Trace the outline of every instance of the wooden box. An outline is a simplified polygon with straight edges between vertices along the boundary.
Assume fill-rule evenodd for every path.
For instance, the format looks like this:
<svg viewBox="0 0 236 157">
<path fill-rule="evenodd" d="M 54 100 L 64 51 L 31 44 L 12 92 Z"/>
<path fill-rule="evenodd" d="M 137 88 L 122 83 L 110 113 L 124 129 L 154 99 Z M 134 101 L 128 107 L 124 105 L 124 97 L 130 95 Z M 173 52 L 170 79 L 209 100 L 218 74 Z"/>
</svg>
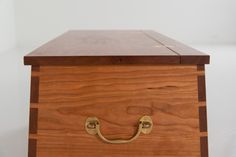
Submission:
<svg viewBox="0 0 236 157">
<path fill-rule="evenodd" d="M 31 83 L 29 137 L 29 157 L 208 157 L 206 105 L 205 76 L 204 65 L 209 63 L 209 56 L 153 31 L 69 31 L 32 52 L 24 57 L 24 64 L 32 66 Z"/>
</svg>

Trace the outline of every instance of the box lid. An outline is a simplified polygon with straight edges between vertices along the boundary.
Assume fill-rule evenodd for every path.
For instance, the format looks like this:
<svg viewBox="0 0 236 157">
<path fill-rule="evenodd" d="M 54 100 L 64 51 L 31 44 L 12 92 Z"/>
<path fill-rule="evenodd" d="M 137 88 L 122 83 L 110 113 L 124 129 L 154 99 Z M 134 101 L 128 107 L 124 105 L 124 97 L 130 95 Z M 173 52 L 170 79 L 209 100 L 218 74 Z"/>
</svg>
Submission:
<svg viewBox="0 0 236 157">
<path fill-rule="evenodd" d="M 209 64 L 209 56 L 199 51 L 189 47 L 183 44 L 158 33 L 150 30 L 139 31 L 135 30 L 131 31 L 131 30 L 88 31 L 79 31 L 75 30 L 73 31 L 69 31 L 40 47 L 24 57 L 24 64 L 27 65 L 92 65 L 127 64 Z"/>
</svg>

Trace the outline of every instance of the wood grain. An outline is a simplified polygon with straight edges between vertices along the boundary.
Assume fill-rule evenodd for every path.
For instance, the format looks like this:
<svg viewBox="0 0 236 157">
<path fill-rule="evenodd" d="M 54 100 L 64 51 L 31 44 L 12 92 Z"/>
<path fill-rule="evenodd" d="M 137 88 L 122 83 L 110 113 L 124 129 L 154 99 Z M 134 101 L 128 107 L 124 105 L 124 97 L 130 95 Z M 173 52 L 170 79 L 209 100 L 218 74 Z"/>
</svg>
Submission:
<svg viewBox="0 0 236 157">
<path fill-rule="evenodd" d="M 208 155 L 208 139 L 206 135 L 205 137 L 201 137 L 200 139 L 201 147 L 201 157 L 208 157 L 209 153 Z"/>
<path fill-rule="evenodd" d="M 28 144 L 28 157 L 36 157 L 37 149 L 37 140 L 33 139 L 29 139 Z"/>
<path fill-rule="evenodd" d="M 156 32 L 152 31 L 144 31 L 145 34 L 157 41 L 168 48 L 169 49 L 176 53 L 180 56 L 180 64 L 209 64 L 210 60 L 210 59 L 209 55 L 206 55 L 206 54 L 199 51 L 184 44 L 170 38 L 166 36 Z"/>
<path fill-rule="evenodd" d="M 39 72 L 40 70 L 40 66 L 32 66 L 32 67 L 31 71 L 34 72 Z"/>
<path fill-rule="evenodd" d="M 205 65 L 204 64 L 202 65 L 197 65 L 197 70 L 200 71 L 205 71 Z"/>
<path fill-rule="evenodd" d="M 30 104 L 37 104 L 39 100 L 39 79 L 40 67 L 38 66 L 32 66 L 31 71 L 31 81 L 30 98 Z M 29 134 L 37 134 L 38 128 L 38 109 L 36 108 L 30 108 L 29 119 Z M 36 157 L 37 151 L 37 140 L 35 139 L 29 138 L 28 145 L 28 157 Z"/>
<path fill-rule="evenodd" d="M 202 157 L 208 157 L 208 141 L 207 124 L 207 117 L 206 95 L 205 78 L 205 66 L 203 65 L 197 65 L 197 71 L 203 72 L 201 73 L 203 74 L 198 74 L 197 79 L 198 77 L 198 88 L 199 112 L 199 121 L 200 137 L 201 156 Z"/>
<path fill-rule="evenodd" d="M 37 133 L 38 127 L 37 129 L 38 125 L 38 109 L 36 108 L 30 108 L 30 113 L 29 128 L 29 133 L 33 134 Z"/>
<path fill-rule="evenodd" d="M 202 132 L 206 132 L 207 130 L 207 115 L 206 106 L 202 106 L 200 107 L 199 108 L 199 117 L 200 131 Z"/>
<path fill-rule="evenodd" d="M 186 46 L 152 31 L 143 31 L 133 30 L 93 31 L 69 31 L 53 40 L 45 44 L 24 57 L 24 61 L 25 65 L 65 65 L 114 65 L 135 64 L 139 65 L 161 64 L 209 64 L 209 56 Z"/>
<path fill-rule="evenodd" d="M 40 69 L 40 84 L 39 105 L 33 107 L 38 109 L 38 130 L 37 135 L 30 136 L 37 139 L 37 157 L 75 157 L 79 156 L 96 157 L 122 156 L 149 157 L 153 156 L 168 157 L 200 157 L 200 138 L 199 129 L 197 69 L 196 66 L 92 66 L 74 66 L 68 67 L 59 66 L 55 67 L 51 66 L 42 66 Z M 152 133 L 148 135 L 141 135 L 137 140 L 130 144 L 114 145 L 104 143 L 95 136 L 88 135 L 84 128 L 84 124 L 87 117 L 91 116 L 95 116 L 99 118 L 101 122 L 101 131 L 108 139 L 128 138 L 134 134 L 136 130 L 138 120 L 143 115 L 148 115 L 152 117 L 154 125 Z"/>
<path fill-rule="evenodd" d="M 37 76 L 31 76 L 31 82 L 30 97 L 30 102 L 33 103 L 37 103 L 39 98 L 38 99 L 39 93 L 39 77 Z"/>
<path fill-rule="evenodd" d="M 205 75 L 201 75 L 203 76 L 198 76 L 198 100 L 201 101 L 206 101 L 206 90 L 205 79 Z"/>
<path fill-rule="evenodd" d="M 58 56 L 49 56 L 27 57 L 27 55 L 24 59 L 26 65 L 42 65 L 49 66 L 47 65 L 54 66 L 59 66 L 64 65 L 68 66 L 83 65 L 149 65 L 170 64 L 179 64 L 179 57 L 177 56 L 62 56 L 64 57 Z"/>
</svg>

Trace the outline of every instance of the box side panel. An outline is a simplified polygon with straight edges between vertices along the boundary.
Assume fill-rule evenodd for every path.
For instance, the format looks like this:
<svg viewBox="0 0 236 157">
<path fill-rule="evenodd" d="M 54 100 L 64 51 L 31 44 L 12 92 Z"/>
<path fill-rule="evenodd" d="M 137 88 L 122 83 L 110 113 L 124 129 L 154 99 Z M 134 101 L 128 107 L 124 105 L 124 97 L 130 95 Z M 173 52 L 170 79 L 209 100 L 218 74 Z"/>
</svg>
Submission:
<svg viewBox="0 0 236 157">
<path fill-rule="evenodd" d="M 198 71 L 196 66 L 167 66 L 63 66 L 59 67 L 49 66 L 40 67 L 40 72 L 32 72 L 32 76 L 36 76 L 40 77 L 39 86 L 39 101 L 31 103 L 31 109 L 38 109 L 37 116 L 37 133 L 30 133 L 30 138 L 31 142 L 29 151 L 36 156 L 28 155 L 31 157 L 50 157 L 54 156 L 61 157 L 70 157 L 85 156 L 90 157 L 117 156 L 124 156 L 149 157 L 153 156 L 170 157 L 198 157 L 201 155 L 200 148 L 200 142 L 204 144 L 204 140 L 199 140 L 202 135 L 199 126 L 199 122 L 198 79 L 198 75 L 202 73 Z M 138 139 L 133 142 L 128 144 L 114 145 L 104 143 L 95 136 L 90 135 L 86 133 L 84 126 L 86 118 L 90 116 L 95 116 L 99 118 L 101 122 L 101 130 L 105 137 L 110 139 L 125 138 L 130 138 L 136 131 L 138 119 L 144 115 L 148 115 L 152 117 L 154 124 L 152 133 L 148 135 L 141 135 Z"/>
</svg>

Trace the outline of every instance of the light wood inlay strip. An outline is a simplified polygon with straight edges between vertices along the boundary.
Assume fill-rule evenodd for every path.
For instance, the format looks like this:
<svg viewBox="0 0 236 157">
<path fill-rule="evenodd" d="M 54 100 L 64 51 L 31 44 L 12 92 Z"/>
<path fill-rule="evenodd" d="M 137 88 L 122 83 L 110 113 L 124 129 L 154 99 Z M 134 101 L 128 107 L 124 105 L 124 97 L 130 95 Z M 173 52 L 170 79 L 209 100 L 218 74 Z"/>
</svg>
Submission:
<svg viewBox="0 0 236 157">
<path fill-rule="evenodd" d="M 38 139 L 39 135 L 37 134 L 29 134 L 29 139 Z"/>
<path fill-rule="evenodd" d="M 204 101 L 198 103 L 199 107 L 205 107 L 206 106 L 206 102 Z"/>
<path fill-rule="evenodd" d="M 31 103 L 30 106 L 30 108 L 39 108 L 39 104 L 37 103 Z"/>
<path fill-rule="evenodd" d="M 196 72 L 198 76 L 205 76 L 205 72 L 203 71 L 198 71 Z"/>
<path fill-rule="evenodd" d="M 208 132 L 201 132 L 199 133 L 201 138 L 202 137 L 208 136 Z"/>
<path fill-rule="evenodd" d="M 32 71 L 31 76 L 34 77 L 39 77 L 40 76 L 40 72 L 38 72 Z"/>
</svg>

